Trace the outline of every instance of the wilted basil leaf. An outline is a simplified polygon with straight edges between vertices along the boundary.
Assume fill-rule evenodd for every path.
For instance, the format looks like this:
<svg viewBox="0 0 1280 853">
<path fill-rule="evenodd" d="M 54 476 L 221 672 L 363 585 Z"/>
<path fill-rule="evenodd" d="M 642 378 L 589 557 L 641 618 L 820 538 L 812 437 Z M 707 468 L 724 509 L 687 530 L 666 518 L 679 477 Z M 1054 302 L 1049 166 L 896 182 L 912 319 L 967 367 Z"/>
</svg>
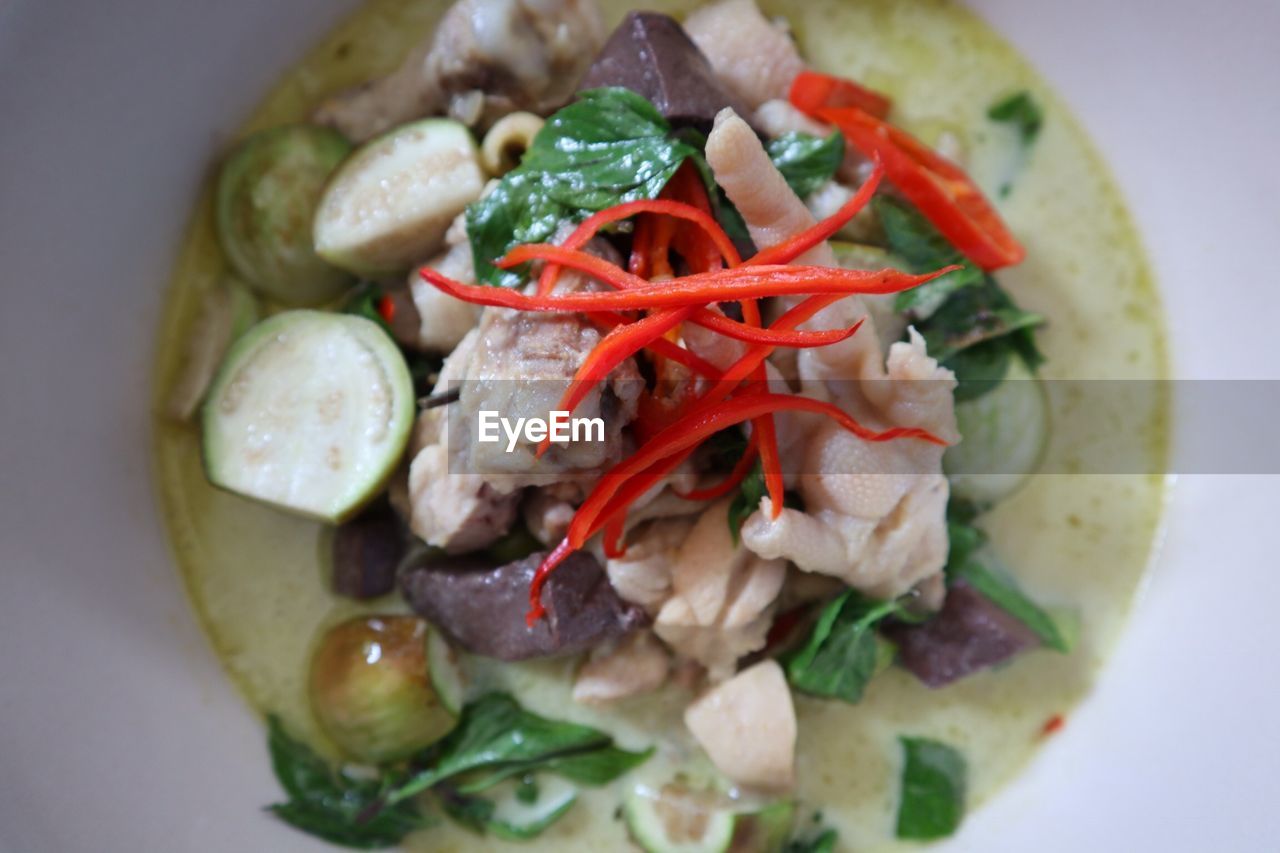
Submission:
<svg viewBox="0 0 1280 853">
<path fill-rule="evenodd" d="M 963 756 L 953 748 L 938 741 L 922 738 L 900 737 L 899 741 L 904 752 L 904 759 L 896 833 L 898 838 L 924 840 L 935 839 L 951 835 L 961 823 L 965 806 L 967 768 Z"/>
</svg>

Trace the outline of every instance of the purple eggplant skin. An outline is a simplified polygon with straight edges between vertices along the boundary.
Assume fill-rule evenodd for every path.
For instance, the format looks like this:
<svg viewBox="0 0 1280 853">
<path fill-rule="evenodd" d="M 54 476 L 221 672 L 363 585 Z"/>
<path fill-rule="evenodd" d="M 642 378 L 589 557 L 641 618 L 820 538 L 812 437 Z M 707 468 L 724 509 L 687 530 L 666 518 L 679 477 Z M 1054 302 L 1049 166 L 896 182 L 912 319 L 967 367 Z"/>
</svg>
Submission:
<svg viewBox="0 0 1280 853">
<path fill-rule="evenodd" d="M 673 17 L 654 12 L 630 12 L 610 37 L 580 83 L 581 90 L 615 86 L 627 88 L 647 98 L 674 127 L 693 127 L 703 132 L 711 130 L 716 114 L 725 107 L 733 107 L 738 114 L 749 117 L 751 112 L 730 95 L 719 82 L 706 58 Z"/>
<path fill-rule="evenodd" d="M 884 635 L 897 645 L 899 662 L 929 688 L 942 687 L 968 675 L 1004 662 L 1021 652 L 1041 645 L 1040 640 L 1027 626 L 997 606 L 962 580 L 950 587 L 942 609 L 928 621 L 918 624 L 894 624 L 883 628 Z"/>
<path fill-rule="evenodd" d="M 403 523 L 385 501 L 380 501 L 351 520 L 337 526 L 332 539 L 332 588 L 335 593 L 358 600 L 366 600 L 386 595 L 394 590 L 397 570 L 407 551 L 408 535 Z"/>
<path fill-rule="evenodd" d="M 526 622 L 532 578 L 547 552 L 536 552 L 513 562 L 497 565 L 482 553 L 462 556 L 426 554 L 418 564 L 406 566 L 400 577 L 400 590 L 412 609 L 439 629 L 458 646 L 475 654 L 507 661 L 577 654 L 642 627 L 649 621 L 643 610 L 620 599 L 598 560 L 588 553 L 574 552 L 554 570 L 543 589 L 542 600 L 547 615 L 531 627 Z"/>
</svg>

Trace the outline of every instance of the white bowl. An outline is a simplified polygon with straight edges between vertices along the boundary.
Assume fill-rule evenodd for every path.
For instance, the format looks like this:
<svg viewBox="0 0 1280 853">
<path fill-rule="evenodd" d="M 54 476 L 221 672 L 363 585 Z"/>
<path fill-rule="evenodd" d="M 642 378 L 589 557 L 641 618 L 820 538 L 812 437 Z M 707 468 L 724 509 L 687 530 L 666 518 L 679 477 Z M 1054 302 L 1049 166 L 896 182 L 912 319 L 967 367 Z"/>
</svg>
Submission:
<svg viewBox="0 0 1280 853">
<path fill-rule="evenodd" d="M 155 329 L 165 281 L 199 182 L 221 140 L 274 79 L 352 5 L 348 0 L 201 3 L 194 0 L 9 0 L 0 6 L 0 260 L 5 292 L 0 314 L 0 578 L 0 849 L 16 851 L 299 850 L 316 846 L 260 811 L 275 795 L 258 722 L 229 686 L 194 619 L 164 543 L 150 481 L 148 394 Z M 953 850 L 1280 850 L 1279 689 L 1271 626 L 1280 589 L 1273 539 L 1280 490 L 1274 477 L 1182 477 L 1169 509 L 1167 540 L 1149 588 L 1097 689 L 1021 780 L 968 820 Z M 1129 197 L 1166 297 L 1176 371 L 1183 378 L 1278 378 L 1280 295 L 1273 270 L 1280 233 L 1280 172 L 1273 152 L 1280 129 L 1280 7 L 1271 0 L 1241 0 L 1227 9 L 1184 0 L 1121 4 L 1097 0 L 1051 3 L 985 0 L 974 5 L 1055 84 L 1093 135 Z"/>
</svg>

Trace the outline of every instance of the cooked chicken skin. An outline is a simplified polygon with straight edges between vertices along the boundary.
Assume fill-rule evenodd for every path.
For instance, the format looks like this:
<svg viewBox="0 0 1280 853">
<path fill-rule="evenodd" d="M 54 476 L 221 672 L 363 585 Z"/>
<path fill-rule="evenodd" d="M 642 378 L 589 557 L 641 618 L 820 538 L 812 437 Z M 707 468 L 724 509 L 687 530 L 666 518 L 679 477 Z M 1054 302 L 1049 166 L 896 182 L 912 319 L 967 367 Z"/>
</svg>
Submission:
<svg viewBox="0 0 1280 853">
<path fill-rule="evenodd" d="M 678 654 L 704 665 L 712 682 L 730 677 L 739 658 L 763 648 L 786 570 L 782 560 L 762 559 L 732 540 L 728 524 L 729 499 L 721 500 L 704 511 L 669 563 L 672 593 L 657 613 L 653 631 Z"/>
</svg>

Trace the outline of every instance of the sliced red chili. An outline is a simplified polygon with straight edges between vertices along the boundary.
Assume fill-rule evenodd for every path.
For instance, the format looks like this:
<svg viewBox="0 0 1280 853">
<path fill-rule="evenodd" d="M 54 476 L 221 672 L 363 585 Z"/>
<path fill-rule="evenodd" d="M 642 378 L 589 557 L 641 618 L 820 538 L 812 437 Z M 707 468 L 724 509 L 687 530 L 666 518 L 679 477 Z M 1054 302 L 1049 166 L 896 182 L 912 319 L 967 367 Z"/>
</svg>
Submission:
<svg viewBox="0 0 1280 853">
<path fill-rule="evenodd" d="M 803 111 L 812 112 L 824 107 L 855 107 L 881 119 L 886 117 L 891 107 L 891 101 L 887 96 L 848 79 L 806 70 L 796 76 L 790 88 L 789 97 L 792 104 Z"/>
<path fill-rule="evenodd" d="M 854 107 L 828 107 L 815 110 L 814 115 L 839 127 L 851 144 L 866 156 L 879 155 L 883 161 L 887 177 L 909 201 L 917 207 L 949 242 L 982 269 L 991 270 L 1020 263 L 1025 256 L 1025 249 L 1011 233 L 995 209 L 965 172 L 904 131 Z"/>
</svg>

